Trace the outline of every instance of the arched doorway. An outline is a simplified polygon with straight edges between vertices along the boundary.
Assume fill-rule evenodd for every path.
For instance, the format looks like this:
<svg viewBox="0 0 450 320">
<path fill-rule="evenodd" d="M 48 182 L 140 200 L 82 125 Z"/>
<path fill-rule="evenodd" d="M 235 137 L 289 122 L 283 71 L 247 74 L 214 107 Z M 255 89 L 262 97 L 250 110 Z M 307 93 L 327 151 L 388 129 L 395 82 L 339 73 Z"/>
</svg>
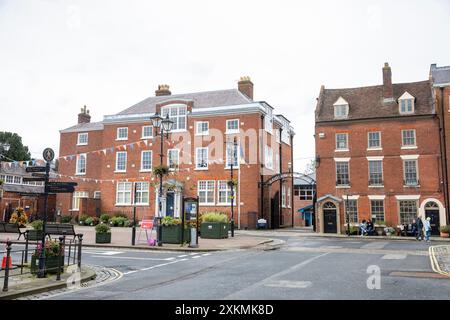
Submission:
<svg viewBox="0 0 450 320">
<path fill-rule="evenodd" d="M 431 232 L 432 235 L 440 235 L 440 216 L 439 207 L 437 203 L 433 201 L 428 201 L 425 205 L 425 218 L 431 217 L 430 224 L 432 229 Z"/>
<path fill-rule="evenodd" d="M 324 233 L 337 233 L 337 210 L 335 204 L 331 202 L 326 202 L 323 206 L 323 217 Z"/>
</svg>

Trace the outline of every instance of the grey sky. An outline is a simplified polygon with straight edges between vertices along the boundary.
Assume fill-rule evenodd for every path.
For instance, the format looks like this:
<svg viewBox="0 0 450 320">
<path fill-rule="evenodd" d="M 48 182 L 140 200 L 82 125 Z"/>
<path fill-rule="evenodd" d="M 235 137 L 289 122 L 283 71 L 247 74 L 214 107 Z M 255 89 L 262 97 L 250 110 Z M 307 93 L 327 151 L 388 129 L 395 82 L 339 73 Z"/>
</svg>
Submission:
<svg viewBox="0 0 450 320">
<path fill-rule="evenodd" d="M 59 130 L 75 124 L 80 108 L 86 103 L 95 121 L 101 121 L 104 114 L 113 114 L 153 94 L 158 84 L 169 83 L 172 93 L 180 93 L 235 88 L 240 76 L 249 75 L 255 84 L 255 99 L 266 101 L 291 120 L 296 132 L 294 141 L 296 170 L 302 170 L 314 153 L 314 107 L 321 83 L 328 87 L 347 87 L 380 84 L 382 63 L 389 61 L 395 82 L 427 80 L 430 64 L 450 65 L 450 1 L 242 1 L 202 1 L 198 0 L 162 1 L 86 0 L 44 1 L 0 0 L 0 131 L 13 131 L 21 135 L 35 157 L 41 157 L 41 151 L 48 146 L 59 149 Z"/>
</svg>

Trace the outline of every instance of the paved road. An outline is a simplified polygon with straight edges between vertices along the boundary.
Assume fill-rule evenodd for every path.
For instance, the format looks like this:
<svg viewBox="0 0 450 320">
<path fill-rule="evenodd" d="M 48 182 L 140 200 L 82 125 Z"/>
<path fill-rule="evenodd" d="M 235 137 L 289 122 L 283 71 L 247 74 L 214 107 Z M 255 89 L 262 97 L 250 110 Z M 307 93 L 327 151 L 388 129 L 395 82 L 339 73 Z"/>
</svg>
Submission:
<svg viewBox="0 0 450 320">
<path fill-rule="evenodd" d="M 353 239 L 335 239 L 311 237 L 292 237 L 288 235 L 282 239 L 287 242 L 278 250 L 266 250 L 256 249 L 194 254 L 173 252 L 85 249 L 83 256 L 84 263 L 114 268 L 124 274 L 120 279 L 103 285 L 57 295 L 50 299 L 199 299 L 203 300 L 210 299 L 450 299 L 450 278 L 439 278 L 432 271 L 428 254 L 428 244 L 421 242 Z"/>
</svg>

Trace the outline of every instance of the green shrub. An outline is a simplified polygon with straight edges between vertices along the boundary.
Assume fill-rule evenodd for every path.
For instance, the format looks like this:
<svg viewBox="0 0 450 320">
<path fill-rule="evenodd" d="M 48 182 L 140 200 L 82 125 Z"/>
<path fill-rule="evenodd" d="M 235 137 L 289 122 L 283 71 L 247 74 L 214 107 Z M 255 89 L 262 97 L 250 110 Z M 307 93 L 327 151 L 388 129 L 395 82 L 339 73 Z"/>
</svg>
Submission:
<svg viewBox="0 0 450 320">
<path fill-rule="evenodd" d="M 163 217 L 161 221 L 161 224 L 165 226 L 176 225 L 182 224 L 181 223 L 181 219 L 177 218 L 174 218 L 170 216 L 165 216 L 167 217 Z"/>
<path fill-rule="evenodd" d="M 93 218 L 92 216 L 93 221 L 92 222 L 93 227 L 94 226 L 98 225 L 100 221 L 99 218 L 94 216 Z"/>
<path fill-rule="evenodd" d="M 36 220 L 32 222 L 31 225 L 32 226 L 34 230 L 42 230 L 43 228 L 43 221 L 41 220 Z"/>
<path fill-rule="evenodd" d="M 90 217 L 89 216 L 84 214 L 80 216 L 79 219 L 79 223 L 82 224 L 86 224 L 86 220 Z"/>
<path fill-rule="evenodd" d="M 445 233 L 450 233 L 450 225 L 448 225 L 440 227 L 440 232 Z"/>
<path fill-rule="evenodd" d="M 133 225 L 133 221 L 131 220 L 126 220 L 124 223 L 124 227 L 132 227 Z"/>
<path fill-rule="evenodd" d="M 213 222 L 228 223 L 228 217 L 225 213 L 215 212 L 208 212 L 201 215 L 201 221 L 204 222 Z"/>
<path fill-rule="evenodd" d="M 105 224 L 97 224 L 99 225 L 95 226 L 96 233 L 109 233 L 111 229 L 109 225 Z"/>
<path fill-rule="evenodd" d="M 72 220 L 72 216 L 68 215 L 64 216 L 61 216 L 61 223 L 70 223 Z"/>
<path fill-rule="evenodd" d="M 115 216 L 110 220 L 110 224 L 115 227 L 123 227 L 125 223 L 128 219 L 124 217 L 119 216 Z"/>
<path fill-rule="evenodd" d="M 104 223 L 108 223 L 111 218 L 110 215 L 109 215 L 105 213 L 106 214 L 102 214 L 100 217 L 100 221 Z"/>
<path fill-rule="evenodd" d="M 117 217 L 128 218 L 127 214 L 126 214 L 122 212 L 116 212 L 114 215 L 114 217 Z"/>
<path fill-rule="evenodd" d="M 89 226 L 93 225 L 93 219 L 94 218 L 90 217 L 86 219 L 85 218 L 84 224 Z"/>
</svg>

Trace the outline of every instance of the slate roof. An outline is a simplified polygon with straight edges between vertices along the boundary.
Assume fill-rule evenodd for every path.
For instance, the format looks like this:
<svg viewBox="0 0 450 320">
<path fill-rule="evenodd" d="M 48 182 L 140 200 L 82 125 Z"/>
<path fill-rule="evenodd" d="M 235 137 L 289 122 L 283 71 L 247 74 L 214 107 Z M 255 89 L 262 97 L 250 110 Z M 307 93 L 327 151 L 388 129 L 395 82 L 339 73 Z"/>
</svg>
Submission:
<svg viewBox="0 0 450 320">
<path fill-rule="evenodd" d="M 430 69 L 430 73 L 431 75 L 433 80 L 433 84 L 439 86 L 439 85 L 443 85 L 450 86 L 450 66 L 438 67 L 437 68 L 436 64 L 432 64 Z"/>
<path fill-rule="evenodd" d="M 62 132 L 73 132 L 86 131 L 103 130 L 104 126 L 102 122 L 94 122 L 90 123 L 81 123 L 65 129 L 59 131 Z"/>
<path fill-rule="evenodd" d="M 253 101 L 236 89 L 231 89 L 227 90 L 223 90 L 203 92 L 171 95 L 167 96 L 160 96 L 150 97 L 118 113 L 118 115 L 140 114 L 145 113 L 153 113 L 156 109 L 156 104 L 169 100 L 192 100 L 194 108 L 218 107 L 223 106 L 241 105 L 242 104 L 252 103 Z"/>
<path fill-rule="evenodd" d="M 336 89 L 326 89 L 322 87 L 318 102 L 316 109 L 316 122 L 331 121 L 335 121 L 334 117 L 334 107 L 333 105 L 340 96 L 347 101 L 349 105 L 349 113 L 348 118 L 336 121 L 341 121 L 359 119 L 393 117 L 406 117 L 406 115 L 400 115 L 397 99 L 407 91 L 415 98 L 415 111 L 414 115 L 426 115 L 435 113 L 432 97 L 430 80 L 417 82 L 393 84 L 393 93 L 395 102 L 384 102 L 383 95 L 383 85 L 354 88 Z"/>
<path fill-rule="evenodd" d="M 6 192 L 16 193 L 31 194 L 43 194 L 44 192 L 44 186 L 21 185 L 8 184 L 4 184 L 2 188 Z"/>
</svg>

